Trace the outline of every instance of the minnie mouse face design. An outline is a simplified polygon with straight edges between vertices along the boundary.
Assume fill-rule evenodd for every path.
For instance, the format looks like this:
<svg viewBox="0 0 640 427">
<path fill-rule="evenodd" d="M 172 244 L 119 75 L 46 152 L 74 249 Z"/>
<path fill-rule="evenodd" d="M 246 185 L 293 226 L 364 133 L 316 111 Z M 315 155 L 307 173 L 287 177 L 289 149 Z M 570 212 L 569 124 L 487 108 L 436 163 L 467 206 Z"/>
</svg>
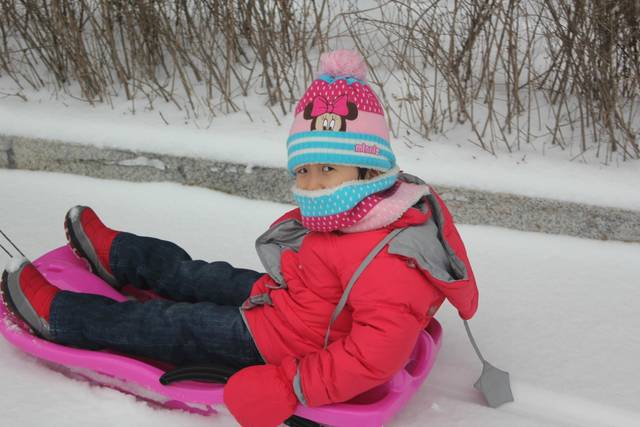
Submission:
<svg viewBox="0 0 640 427">
<path fill-rule="evenodd" d="M 353 103 L 348 101 L 347 95 L 342 95 L 330 101 L 321 96 L 314 98 L 313 102 L 306 105 L 303 115 L 304 119 L 311 120 L 310 130 L 340 131 L 345 132 L 347 129 L 347 120 L 353 120 L 357 118 L 358 114 L 358 107 Z"/>
</svg>

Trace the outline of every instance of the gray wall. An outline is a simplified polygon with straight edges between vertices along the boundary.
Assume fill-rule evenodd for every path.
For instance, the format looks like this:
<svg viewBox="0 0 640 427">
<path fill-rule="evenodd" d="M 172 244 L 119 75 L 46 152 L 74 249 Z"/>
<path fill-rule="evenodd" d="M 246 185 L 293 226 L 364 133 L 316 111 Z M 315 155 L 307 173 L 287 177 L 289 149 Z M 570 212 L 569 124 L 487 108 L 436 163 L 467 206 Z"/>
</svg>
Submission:
<svg viewBox="0 0 640 427">
<path fill-rule="evenodd" d="M 291 203 L 290 188 L 292 181 L 284 169 L 256 167 L 194 158 L 102 148 L 45 140 L 30 139 L 0 134 L 0 168 L 63 172 L 101 178 L 142 182 L 149 181 L 168 181 L 204 187 L 249 198 Z M 529 231 L 569 235 L 595 239 L 640 242 L 640 211 L 625 210 L 512 195 L 449 187 L 432 183 L 447 203 L 458 223 L 491 225 Z"/>
</svg>

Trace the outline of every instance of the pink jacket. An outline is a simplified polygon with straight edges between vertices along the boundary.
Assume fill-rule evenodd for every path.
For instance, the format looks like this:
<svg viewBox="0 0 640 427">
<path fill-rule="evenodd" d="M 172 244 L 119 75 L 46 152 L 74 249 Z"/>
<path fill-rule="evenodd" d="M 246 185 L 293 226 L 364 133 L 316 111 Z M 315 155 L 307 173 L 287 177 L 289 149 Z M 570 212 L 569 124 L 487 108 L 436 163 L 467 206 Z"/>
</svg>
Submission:
<svg viewBox="0 0 640 427">
<path fill-rule="evenodd" d="M 257 242 L 258 251 L 269 273 L 256 282 L 242 312 L 259 350 L 267 363 L 278 364 L 288 355 L 298 359 L 298 374 L 305 403 L 314 406 L 345 401 L 388 380 L 406 363 L 420 332 L 424 329 L 446 297 L 456 307 L 463 318 L 468 319 L 476 312 L 478 296 L 475 281 L 464 247 L 446 207 L 433 191 L 423 199 L 423 209 L 409 208 L 401 218 L 385 228 L 349 234 L 337 232 L 329 233 L 307 232 L 300 224 L 299 209 L 290 211 L 277 221 Z M 392 229 L 405 228 L 368 265 L 353 287 L 346 306 L 332 326 L 328 347 L 324 349 L 324 339 L 331 316 L 350 278 L 368 254 Z"/>
</svg>

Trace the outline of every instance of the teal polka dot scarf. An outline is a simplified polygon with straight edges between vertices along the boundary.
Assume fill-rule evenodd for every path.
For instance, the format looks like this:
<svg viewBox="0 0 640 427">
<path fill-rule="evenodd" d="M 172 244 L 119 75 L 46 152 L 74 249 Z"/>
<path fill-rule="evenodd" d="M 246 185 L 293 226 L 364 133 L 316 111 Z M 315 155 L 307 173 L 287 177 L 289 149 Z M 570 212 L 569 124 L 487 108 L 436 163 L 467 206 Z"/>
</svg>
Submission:
<svg viewBox="0 0 640 427">
<path fill-rule="evenodd" d="M 303 226 L 312 231 L 329 232 L 352 226 L 362 219 L 375 205 L 386 197 L 386 193 L 395 190 L 399 171 L 396 166 L 387 172 L 372 179 L 349 181 L 331 189 L 310 191 L 304 190 L 294 186 L 292 190 L 293 196 L 301 211 Z"/>
</svg>

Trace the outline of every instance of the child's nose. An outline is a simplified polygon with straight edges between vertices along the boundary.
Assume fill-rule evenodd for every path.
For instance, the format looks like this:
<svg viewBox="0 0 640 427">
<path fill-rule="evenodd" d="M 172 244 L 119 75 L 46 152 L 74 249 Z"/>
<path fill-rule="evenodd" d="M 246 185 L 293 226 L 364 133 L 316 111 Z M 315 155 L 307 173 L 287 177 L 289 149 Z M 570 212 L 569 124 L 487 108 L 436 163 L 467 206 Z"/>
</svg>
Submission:
<svg viewBox="0 0 640 427">
<path fill-rule="evenodd" d="M 325 183 L 323 177 L 320 175 L 312 173 L 309 178 L 307 184 L 307 190 L 313 191 L 314 190 L 318 190 L 325 189 Z"/>
</svg>

